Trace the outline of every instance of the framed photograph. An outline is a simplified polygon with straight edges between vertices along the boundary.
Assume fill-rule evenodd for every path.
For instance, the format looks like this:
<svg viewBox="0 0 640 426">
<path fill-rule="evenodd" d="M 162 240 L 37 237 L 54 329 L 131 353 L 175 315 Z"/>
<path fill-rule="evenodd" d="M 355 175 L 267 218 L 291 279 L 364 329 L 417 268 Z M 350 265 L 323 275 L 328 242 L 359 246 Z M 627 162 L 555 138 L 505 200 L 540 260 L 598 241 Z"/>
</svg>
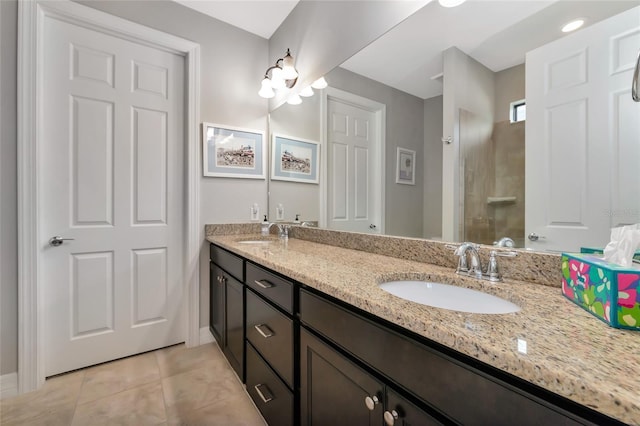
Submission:
<svg viewBox="0 0 640 426">
<path fill-rule="evenodd" d="M 415 161 L 416 151 L 398 147 L 397 150 L 396 179 L 396 183 L 402 184 L 415 185 Z"/>
<path fill-rule="evenodd" d="M 266 179 L 266 172 L 265 136 L 264 132 L 208 123 L 203 123 L 202 133 L 203 137 L 203 175 L 209 177 Z"/>
<path fill-rule="evenodd" d="M 317 142 L 295 138 L 274 134 L 272 138 L 272 171 L 271 176 L 272 180 L 282 180 L 306 183 L 313 183 L 317 184 L 319 181 L 319 151 Z"/>
</svg>

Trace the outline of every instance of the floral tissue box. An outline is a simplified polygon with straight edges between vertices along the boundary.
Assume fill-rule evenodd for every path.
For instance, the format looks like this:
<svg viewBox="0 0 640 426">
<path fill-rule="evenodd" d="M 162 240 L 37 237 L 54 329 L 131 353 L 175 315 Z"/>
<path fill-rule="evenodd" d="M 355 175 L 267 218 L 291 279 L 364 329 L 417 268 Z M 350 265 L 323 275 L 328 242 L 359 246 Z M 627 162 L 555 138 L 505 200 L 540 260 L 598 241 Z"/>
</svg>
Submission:
<svg viewBox="0 0 640 426">
<path fill-rule="evenodd" d="M 593 254 L 572 254 L 562 253 L 562 291 L 563 295 L 612 327 L 640 330 L 640 268 L 627 268 L 604 261 L 601 257 Z"/>
</svg>

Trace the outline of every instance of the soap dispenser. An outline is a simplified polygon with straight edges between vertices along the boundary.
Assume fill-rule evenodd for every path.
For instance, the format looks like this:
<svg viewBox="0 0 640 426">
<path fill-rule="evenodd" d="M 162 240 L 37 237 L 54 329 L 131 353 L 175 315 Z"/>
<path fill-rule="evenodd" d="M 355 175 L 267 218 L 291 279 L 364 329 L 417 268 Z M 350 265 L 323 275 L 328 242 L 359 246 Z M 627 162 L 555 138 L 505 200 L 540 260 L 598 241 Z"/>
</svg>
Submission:
<svg viewBox="0 0 640 426">
<path fill-rule="evenodd" d="M 299 215 L 300 214 L 296 214 L 295 217 L 294 221 L 292 222 L 295 224 L 300 224 Z"/>
<path fill-rule="evenodd" d="M 264 215 L 264 219 L 262 223 L 261 224 L 261 235 L 265 237 L 268 236 L 269 232 L 269 223 L 266 215 Z"/>
</svg>

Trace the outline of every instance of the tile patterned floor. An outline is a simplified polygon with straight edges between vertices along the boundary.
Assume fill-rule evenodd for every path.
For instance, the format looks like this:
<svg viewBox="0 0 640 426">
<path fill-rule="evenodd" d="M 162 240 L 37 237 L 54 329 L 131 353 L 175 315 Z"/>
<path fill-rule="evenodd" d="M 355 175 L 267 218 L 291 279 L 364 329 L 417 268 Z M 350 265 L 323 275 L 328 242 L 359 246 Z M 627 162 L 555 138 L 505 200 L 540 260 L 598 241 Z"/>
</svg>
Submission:
<svg viewBox="0 0 640 426">
<path fill-rule="evenodd" d="M 189 349 L 179 345 L 107 363 L 51 378 L 40 390 L 0 401 L 0 425 L 40 426 L 155 425 L 184 425 L 265 426 L 264 421 L 247 395 L 216 344 L 208 344 Z"/>
</svg>

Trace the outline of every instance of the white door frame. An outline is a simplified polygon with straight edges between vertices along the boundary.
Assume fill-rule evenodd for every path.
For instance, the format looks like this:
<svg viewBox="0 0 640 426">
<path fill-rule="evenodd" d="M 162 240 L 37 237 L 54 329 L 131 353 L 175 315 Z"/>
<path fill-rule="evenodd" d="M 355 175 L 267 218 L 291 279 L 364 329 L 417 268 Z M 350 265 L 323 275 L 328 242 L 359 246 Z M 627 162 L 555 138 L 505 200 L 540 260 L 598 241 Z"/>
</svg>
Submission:
<svg viewBox="0 0 640 426">
<path fill-rule="evenodd" d="M 39 276 L 39 250 L 38 243 L 41 239 L 38 221 L 38 158 L 42 120 L 40 108 L 42 93 L 42 44 L 44 17 L 52 17 L 111 35 L 180 55 L 185 58 L 187 86 L 185 110 L 186 170 L 185 186 L 187 202 L 184 227 L 185 231 L 184 282 L 184 311 L 186 315 L 185 339 L 187 346 L 199 345 L 199 252 L 204 233 L 199 224 L 199 168 L 200 161 L 199 136 L 199 69 L 200 53 L 198 44 L 108 14 L 70 1 L 64 1 L 40 3 L 36 0 L 20 0 L 18 5 L 18 211 L 18 388 L 21 394 L 38 388 L 45 382 L 43 337 L 44 327 L 42 292 Z"/>
<path fill-rule="evenodd" d="M 377 138 L 376 142 L 379 146 L 380 150 L 380 168 L 379 185 L 381 189 L 380 208 L 380 220 L 379 233 L 385 234 L 386 186 L 386 170 L 385 166 L 386 148 L 386 105 L 355 94 L 331 87 L 327 87 L 322 94 L 320 113 L 321 131 L 322 135 L 321 156 L 323 160 L 321 165 L 320 184 L 320 198 L 319 202 L 320 208 L 319 222 L 318 225 L 323 228 L 327 226 L 328 204 L 327 200 L 328 184 L 328 132 L 327 128 L 328 124 L 328 101 L 331 99 L 373 112 L 376 116 Z"/>
</svg>

